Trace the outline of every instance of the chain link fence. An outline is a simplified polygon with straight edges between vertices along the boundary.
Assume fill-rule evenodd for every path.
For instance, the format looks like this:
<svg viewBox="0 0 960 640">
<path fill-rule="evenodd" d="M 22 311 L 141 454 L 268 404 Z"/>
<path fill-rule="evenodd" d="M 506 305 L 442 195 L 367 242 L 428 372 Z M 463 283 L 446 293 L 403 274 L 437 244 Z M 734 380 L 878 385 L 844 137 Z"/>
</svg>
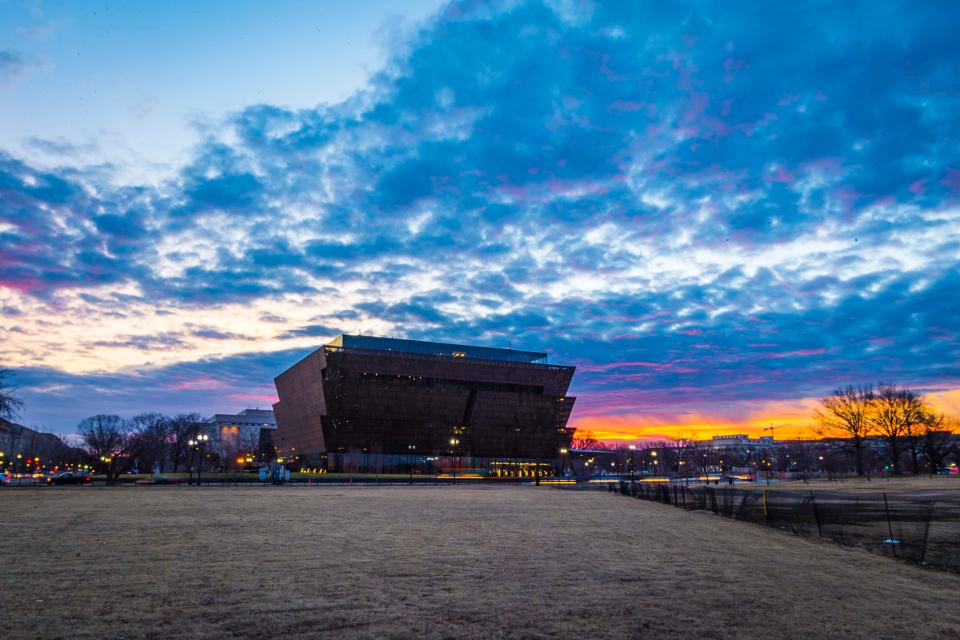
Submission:
<svg viewBox="0 0 960 640">
<path fill-rule="evenodd" d="M 622 481 L 609 489 L 634 498 L 663 503 L 690 510 L 706 510 L 722 516 L 774 527 L 800 535 L 819 537 L 924 564 L 960 571 L 960 496 L 921 497 L 882 493 L 863 494 L 819 491 L 806 493 L 718 486 L 687 486 L 677 483 L 658 484 Z"/>
</svg>

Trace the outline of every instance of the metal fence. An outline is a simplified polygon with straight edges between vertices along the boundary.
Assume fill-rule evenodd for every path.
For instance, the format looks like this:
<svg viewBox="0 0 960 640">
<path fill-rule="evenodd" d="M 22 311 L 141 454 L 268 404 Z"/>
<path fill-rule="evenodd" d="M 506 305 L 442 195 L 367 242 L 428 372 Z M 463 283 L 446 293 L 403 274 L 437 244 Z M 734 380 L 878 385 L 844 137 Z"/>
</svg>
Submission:
<svg viewBox="0 0 960 640">
<path fill-rule="evenodd" d="M 960 571 L 960 497 L 944 496 L 925 497 L 880 493 L 861 494 L 840 492 L 797 492 L 743 489 L 734 487 L 686 486 L 677 483 L 651 484 L 623 481 L 610 489 L 638 499 L 654 501 L 690 510 L 705 510 L 726 517 L 770 526 L 800 535 L 819 537 L 924 564 Z"/>
</svg>

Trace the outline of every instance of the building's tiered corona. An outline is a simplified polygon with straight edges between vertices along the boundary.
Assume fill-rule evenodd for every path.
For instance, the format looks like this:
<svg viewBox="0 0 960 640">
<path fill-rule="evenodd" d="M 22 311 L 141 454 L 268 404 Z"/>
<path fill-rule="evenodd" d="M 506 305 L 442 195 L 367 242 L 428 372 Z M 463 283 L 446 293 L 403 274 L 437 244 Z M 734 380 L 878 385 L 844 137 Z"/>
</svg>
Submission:
<svg viewBox="0 0 960 640">
<path fill-rule="evenodd" d="M 394 468 L 400 461 L 455 458 L 475 470 L 503 469 L 496 461 L 506 459 L 528 460 L 533 464 L 557 460 L 570 443 L 572 431 L 566 427 L 575 399 L 566 395 L 575 367 L 548 364 L 544 353 L 362 336 L 343 335 L 307 356 L 275 379 L 279 400 L 274 406 L 278 427 L 275 438 L 282 455 L 298 458 L 301 466 L 348 470 L 365 465 Z"/>
</svg>

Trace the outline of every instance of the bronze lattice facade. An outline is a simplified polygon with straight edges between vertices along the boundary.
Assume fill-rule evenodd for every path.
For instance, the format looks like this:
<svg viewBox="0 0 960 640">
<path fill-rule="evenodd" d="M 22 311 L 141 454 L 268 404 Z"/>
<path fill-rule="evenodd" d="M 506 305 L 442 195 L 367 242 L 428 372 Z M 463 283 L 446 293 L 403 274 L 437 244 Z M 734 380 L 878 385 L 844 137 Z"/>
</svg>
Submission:
<svg viewBox="0 0 960 640">
<path fill-rule="evenodd" d="M 542 460 L 556 459 L 569 445 L 573 430 L 566 427 L 575 399 L 566 395 L 575 367 L 548 364 L 544 353 L 348 335 L 343 335 L 312 353 L 275 379 L 279 400 L 274 406 L 278 427 L 274 438 L 282 453 L 301 456 L 302 464 L 329 464 L 335 454 L 371 454 L 463 457 L 476 459 L 511 458 Z"/>
</svg>

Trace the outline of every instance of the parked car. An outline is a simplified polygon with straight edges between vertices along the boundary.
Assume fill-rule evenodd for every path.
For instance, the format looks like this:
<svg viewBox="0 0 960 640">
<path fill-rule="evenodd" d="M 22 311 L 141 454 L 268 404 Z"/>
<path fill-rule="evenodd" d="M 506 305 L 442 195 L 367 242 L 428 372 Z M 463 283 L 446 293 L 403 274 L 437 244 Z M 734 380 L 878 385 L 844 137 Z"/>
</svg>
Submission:
<svg viewBox="0 0 960 640">
<path fill-rule="evenodd" d="M 44 479 L 42 474 L 24 473 L 6 473 L 4 484 L 12 486 L 30 486 L 40 484 Z"/>
<path fill-rule="evenodd" d="M 162 485 L 181 484 L 185 483 L 185 480 L 181 478 L 173 478 L 165 476 L 151 476 L 153 477 L 137 480 L 134 484 L 139 485 L 147 486 L 154 485 Z"/>
<path fill-rule="evenodd" d="M 72 472 L 63 472 L 47 477 L 46 481 L 48 485 L 65 485 L 84 484 L 91 482 L 92 478 L 89 476 L 80 474 L 76 474 Z"/>
<path fill-rule="evenodd" d="M 9 473 L 0 471 L 0 486 L 3 486 L 10 483 L 9 482 L 10 475 Z"/>
</svg>

